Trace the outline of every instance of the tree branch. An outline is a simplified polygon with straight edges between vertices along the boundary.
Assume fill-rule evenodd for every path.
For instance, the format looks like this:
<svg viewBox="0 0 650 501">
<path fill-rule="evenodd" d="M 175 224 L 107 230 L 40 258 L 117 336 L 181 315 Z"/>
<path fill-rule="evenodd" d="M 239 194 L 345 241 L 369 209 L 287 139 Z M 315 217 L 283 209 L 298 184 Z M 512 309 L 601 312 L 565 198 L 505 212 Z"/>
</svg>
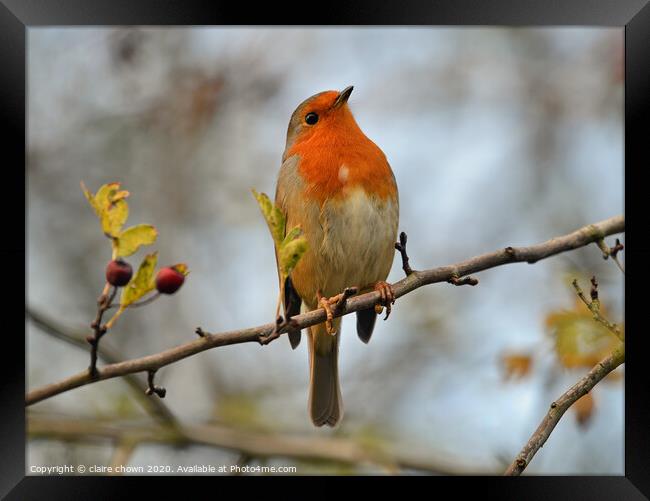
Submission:
<svg viewBox="0 0 650 501">
<path fill-rule="evenodd" d="M 518 262 L 534 263 L 542 259 L 567 251 L 582 247 L 610 235 L 623 232 L 625 225 L 623 216 L 616 216 L 597 223 L 586 226 L 567 235 L 561 236 L 536 245 L 525 247 L 509 247 L 490 253 L 471 258 L 457 264 L 419 271 L 415 271 L 392 286 L 396 298 L 403 296 L 422 286 L 451 280 L 498 266 Z M 99 370 L 96 377 L 92 377 L 85 371 L 58 382 L 30 391 L 26 396 L 26 405 L 30 405 L 66 391 L 94 382 L 133 373 L 156 370 L 162 367 L 209 349 L 221 346 L 251 342 L 257 342 L 272 333 L 275 327 L 274 322 L 260 326 L 216 334 L 211 334 L 201 331 L 203 336 L 191 342 L 149 356 L 108 365 Z M 357 311 L 371 308 L 381 300 L 380 292 L 374 291 L 347 300 L 344 308 L 336 312 L 336 316 L 342 316 Z M 283 334 L 290 328 L 303 328 L 324 322 L 327 316 L 322 308 L 292 317 L 291 324 L 284 324 L 278 333 Z"/>
<path fill-rule="evenodd" d="M 387 471 L 394 472 L 400 468 L 416 470 L 439 474 L 494 474 L 494 470 L 476 465 L 469 466 L 460 461 L 449 458 L 441 459 L 432 459 L 430 454 L 425 458 L 399 452 L 391 453 L 378 446 L 369 446 L 348 438 L 281 434 L 233 428 L 214 424 L 184 425 L 178 431 L 165 426 L 126 424 L 122 426 L 93 419 L 53 417 L 47 417 L 31 413 L 28 420 L 28 435 L 33 439 L 52 439 L 70 441 L 110 440 L 118 446 L 125 443 L 132 447 L 141 443 L 156 443 L 174 445 L 206 445 L 239 452 L 248 458 L 290 458 L 298 460 L 322 460 L 355 465 L 366 464 L 376 465 Z M 119 461 L 124 461 L 123 457 L 116 451 Z M 119 462 L 114 456 L 113 462 Z"/>
<path fill-rule="evenodd" d="M 625 349 L 623 343 L 621 346 L 591 369 L 590 372 L 552 403 L 548 412 L 538 427 L 522 450 L 505 472 L 505 476 L 517 476 L 521 474 L 537 452 L 542 447 L 565 412 L 580 398 L 586 394 L 602 379 L 624 362 L 625 358 Z"/>
<path fill-rule="evenodd" d="M 142 376 L 134 373 L 124 375 L 124 380 L 138 397 L 145 408 L 155 419 L 162 421 L 168 425 L 174 427 L 178 425 L 176 418 L 164 403 L 159 399 L 153 399 L 146 396 L 147 383 Z M 27 318 L 36 325 L 45 333 L 49 335 L 86 351 L 88 344 L 83 333 L 76 334 L 60 325 L 53 319 L 31 308 L 27 308 L 26 313 Z M 123 358 L 120 353 L 111 349 L 105 342 L 100 345 L 97 353 L 99 359 L 108 364 L 118 363 Z"/>
</svg>

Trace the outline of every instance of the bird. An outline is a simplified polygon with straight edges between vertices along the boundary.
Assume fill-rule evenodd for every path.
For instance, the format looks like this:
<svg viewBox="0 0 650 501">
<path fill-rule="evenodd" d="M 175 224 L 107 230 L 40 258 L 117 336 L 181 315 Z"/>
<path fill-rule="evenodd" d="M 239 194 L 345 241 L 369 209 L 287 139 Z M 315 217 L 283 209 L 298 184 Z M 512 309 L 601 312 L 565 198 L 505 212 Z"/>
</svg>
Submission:
<svg viewBox="0 0 650 501">
<path fill-rule="evenodd" d="M 383 151 L 365 135 L 355 120 L 348 103 L 354 86 L 349 86 L 341 91 L 331 90 L 318 93 L 301 102 L 292 114 L 288 125 L 286 143 L 277 180 L 275 202 L 285 216 L 287 232 L 298 225 L 307 241 L 307 249 L 285 282 L 283 304 L 286 320 L 304 311 L 325 308 L 328 321 L 308 328 L 310 378 L 308 409 L 314 426 L 336 426 L 344 414 L 339 380 L 338 359 L 341 334 L 341 317 L 333 318 L 337 306 L 349 296 L 341 291 L 361 293 L 376 290 L 380 292 L 381 306 L 356 312 L 358 337 L 365 343 L 369 343 L 378 315 L 385 306 L 387 318 L 395 298 L 392 286 L 386 282 L 393 261 L 399 218 L 399 198 L 395 176 Z M 294 330 L 288 333 L 291 346 L 294 350 L 300 342 L 302 332 Z"/>
</svg>

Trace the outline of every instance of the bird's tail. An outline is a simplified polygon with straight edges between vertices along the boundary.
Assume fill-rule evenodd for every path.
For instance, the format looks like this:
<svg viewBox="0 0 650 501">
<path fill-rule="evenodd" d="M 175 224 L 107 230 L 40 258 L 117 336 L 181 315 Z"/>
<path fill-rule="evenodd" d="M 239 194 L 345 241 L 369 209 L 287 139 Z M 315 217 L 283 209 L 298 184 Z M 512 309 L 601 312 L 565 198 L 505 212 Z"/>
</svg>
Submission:
<svg viewBox="0 0 650 501">
<path fill-rule="evenodd" d="M 336 331 L 336 335 L 332 336 L 327 331 L 324 323 L 309 327 L 310 371 L 310 382 L 309 409 L 312 422 L 317 426 L 322 426 L 326 424 L 330 426 L 335 426 L 343 415 L 343 411 L 338 372 L 338 348 L 340 340 L 341 318 L 335 318 L 333 322 L 333 327 Z"/>
</svg>

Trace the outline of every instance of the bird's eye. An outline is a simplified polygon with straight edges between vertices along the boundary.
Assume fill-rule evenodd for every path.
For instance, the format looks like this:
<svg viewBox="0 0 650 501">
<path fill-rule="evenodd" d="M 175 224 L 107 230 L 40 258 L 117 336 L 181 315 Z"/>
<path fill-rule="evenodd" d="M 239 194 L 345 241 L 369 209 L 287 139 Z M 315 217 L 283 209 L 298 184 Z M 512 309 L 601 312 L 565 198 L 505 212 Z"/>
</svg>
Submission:
<svg viewBox="0 0 650 501">
<path fill-rule="evenodd" d="M 318 122 L 319 117 L 316 113 L 312 112 L 309 112 L 305 117 L 305 122 L 309 125 L 313 125 Z"/>
</svg>

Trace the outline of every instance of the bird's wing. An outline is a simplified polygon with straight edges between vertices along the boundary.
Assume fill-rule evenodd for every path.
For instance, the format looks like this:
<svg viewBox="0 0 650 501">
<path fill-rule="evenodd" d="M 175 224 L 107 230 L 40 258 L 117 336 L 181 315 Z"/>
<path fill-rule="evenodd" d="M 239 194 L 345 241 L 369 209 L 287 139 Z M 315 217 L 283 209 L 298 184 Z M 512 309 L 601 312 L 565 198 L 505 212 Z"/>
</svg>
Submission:
<svg viewBox="0 0 650 501">
<path fill-rule="evenodd" d="M 356 311 L 356 316 L 357 320 L 356 325 L 358 337 L 366 344 L 369 342 L 376 324 L 377 315 L 373 307 L 365 310 Z M 395 177 L 393 171 L 389 167 L 390 177 L 389 182 L 395 187 L 394 212 L 393 217 L 387 219 L 386 224 L 390 224 L 393 232 L 395 236 L 393 240 L 397 238 L 399 215 L 399 199 Z M 361 293 L 367 292 L 373 289 L 359 291 Z M 392 257 L 390 262 L 392 265 Z"/>
<path fill-rule="evenodd" d="M 292 183 L 297 183 L 298 179 L 297 166 L 298 160 L 298 156 L 292 156 L 283 161 L 278 178 L 275 197 L 275 203 L 282 211 L 286 219 L 288 219 L 287 210 L 287 196 L 295 187 Z M 299 314 L 302 301 L 291 282 L 291 278 L 287 276 L 284 286 L 284 291 L 283 304 L 285 320 Z M 294 350 L 299 345 L 301 338 L 301 330 L 287 332 L 291 346 Z M 275 253 L 279 281 L 280 275 L 278 259 L 276 248 Z M 282 290 L 282 283 L 279 288 Z"/>
<path fill-rule="evenodd" d="M 366 344 L 369 342 L 375 326 L 377 316 L 374 307 L 364 310 L 360 310 L 356 312 L 357 321 L 356 325 L 358 337 Z"/>
</svg>

